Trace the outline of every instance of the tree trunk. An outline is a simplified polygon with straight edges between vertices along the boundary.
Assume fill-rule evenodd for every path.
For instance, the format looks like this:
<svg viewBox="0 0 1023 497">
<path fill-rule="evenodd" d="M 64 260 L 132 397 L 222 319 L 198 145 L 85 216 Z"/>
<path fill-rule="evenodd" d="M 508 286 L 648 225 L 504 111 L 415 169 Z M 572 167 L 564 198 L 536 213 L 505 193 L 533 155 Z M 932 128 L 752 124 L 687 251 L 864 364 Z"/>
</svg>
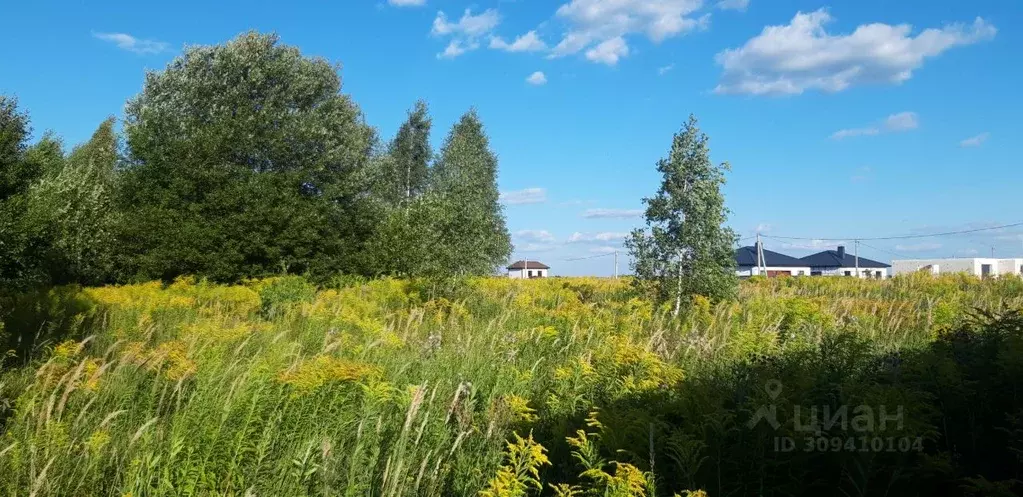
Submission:
<svg viewBox="0 0 1023 497">
<path fill-rule="evenodd" d="M 675 304 L 673 313 L 673 317 L 677 317 L 680 311 L 681 306 L 682 294 L 682 257 L 680 253 L 679 257 L 677 283 Z"/>
</svg>

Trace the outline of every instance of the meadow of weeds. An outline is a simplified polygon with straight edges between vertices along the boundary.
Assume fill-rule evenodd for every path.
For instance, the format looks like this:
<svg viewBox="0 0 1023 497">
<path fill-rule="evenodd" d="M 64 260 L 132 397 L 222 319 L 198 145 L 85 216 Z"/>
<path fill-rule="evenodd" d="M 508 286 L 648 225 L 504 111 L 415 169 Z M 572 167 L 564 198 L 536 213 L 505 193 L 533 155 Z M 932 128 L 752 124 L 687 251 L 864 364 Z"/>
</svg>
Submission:
<svg viewBox="0 0 1023 497">
<path fill-rule="evenodd" d="M 226 286 L 191 280 L 84 289 L 65 287 L 0 299 L 0 344 L 11 350 L 0 374 L 0 496 L 235 495 L 239 496 L 574 495 L 629 496 L 690 495 L 1016 495 L 1023 456 L 1023 280 L 914 276 L 882 281 L 812 278 L 745 281 L 736 300 L 716 303 L 693 298 L 680 320 L 635 292 L 627 279 L 558 278 L 526 281 L 484 278 L 441 285 L 387 279 L 317 288 L 298 277 L 281 277 Z"/>
</svg>

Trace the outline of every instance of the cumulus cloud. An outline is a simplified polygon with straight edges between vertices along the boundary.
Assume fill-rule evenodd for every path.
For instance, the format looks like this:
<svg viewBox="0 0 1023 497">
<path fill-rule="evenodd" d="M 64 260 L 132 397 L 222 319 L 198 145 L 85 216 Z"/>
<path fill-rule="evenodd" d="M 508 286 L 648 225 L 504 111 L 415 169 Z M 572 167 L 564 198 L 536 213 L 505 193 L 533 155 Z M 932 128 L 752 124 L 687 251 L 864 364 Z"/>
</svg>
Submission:
<svg viewBox="0 0 1023 497">
<path fill-rule="evenodd" d="M 447 36 L 453 37 L 444 51 L 438 54 L 438 58 L 451 59 L 459 56 L 469 51 L 479 48 L 479 39 L 493 31 L 500 22 L 500 17 L 496 9 L 489 9 L 477 14 L 473 14 L 471 9 L 466 9 L 460 19 L 456 22 L 451 22 L 443 11 L 438 11 L 432 25 L 431 34 L 442 37 Z"/>
<path fill-rule="evenodd" d="M 642 216 L 644 212 L 642 209 L 618 209 L 597 208 L 593 209 L 587 209 L 582 215 L 582 217 L 587 218 L 636 218 Z"/>
<path fill-rule="evenodd" d="M 540 71 L 536 71 L 526 78 L 527 82 L 533 85 L 543 85 L 547 83 L 547 80 L 544 73 Z"/>
<path fill-rule="evenodd" d="M 984 143 L 988 139 L 990 135 L 987 131 L 978 135 L 965 139 L 960 142 L 960 147 L 966 148 L 971 147 L 978 147 Z"/>
<path fill-rule="evenodd" d="M 891 25 L 878 23 L 860 25 L 852 33 L 832 35 L 824 27 L 833 20 L 825 8 L 809 13 L 798 12 L 788 25 L 766 26 L 759 35 L 749 40 L 741 47 L 724 50 L 716 55 L 716 61 L 723 69 L 720 83 L 715 89 L 716 93 L 761 95 L 768 94 L 799 94 L 809 90 L 836 92 L 858 85 L 873 84 L 899 84 L 911 78 L 913 71 L 921 67 L 926 59 L 935 57 L 953 47 L 968 45 L 992 39 L 997 34 L 997 29 L 979 16 L 970 24 L 959 23 L 925 30 L 913 36 L 913 27 L 908 24 Z"/>
<path fill-rule="evenodd" d="M 451 40 L 443 52 L 437 54 L 437 57 L 441 59 L 453 59 L 469 51 L 476 50 L 479 46 L 479 44 L 471 41 L 465 42 L 455 39 L 457 40 Z"/>
<path fill-rule="evenodd" d="M 651 41 L 658 42 L 691 31 L 708 27 L 710 18 L 709 13 L 699 17 L 694 16 L 703 6 L 703 0 L 572 0 L 557 9 L 556 17 L 568 23 L 568 28 L 561 40 L 552 50 L 551 57 L 561 57 L 585 51 L 586 58 L 592 61 L 612 65 L 630 53 L 625 36 L 644 33 Z"/>
<path fill-rule="evenodd" d="M 555 241 L 555 236 L 546 230 L 521 230 L 514 233 L 517 239 L 529 242 L 535 242 L 550 243 Z"/>
<path fill-rule="evenodd" d="M 540 39 L 535 30 L 533 30 L 516 38 L 513 42 L 509 43 L 500 37 L 495 36 L 491 38 L 489 48 L 512 52 L 535 52 L 544 51 L 548 48 L 545 42 Z"/>
<path fill-rule="evenodd" d="M 620 58 L 627 56 L 629 52 L 629 48 L 622 37 L 615 37 L 602 42 L 595 47 L 587 51 L 585 55 L 588 60 L 609 65 L 616 65 Z"/>
<path fill-rule="evenodd" d="M 426 0 L 388 0 L 388 4 L 394 6 L 400 7 L 413 6 L 422 6 L 426 4 Z"/>
<path fill-rule="evenodd" d="M 137 38 L 129 34 L 123 33 L 93 33 L 94 37 L 101 40 L 115 44 L 118 48 L 139 54 L 153 54 L 163 52 L 169 49 L 169 45 L 164 42 Z"/>
<path fill-rule="evenodd" d="M 534 204 L 546 202 L 546 189 L 537 187 L 533 187 L 520 190 L 504 192 L 500 193 L 500 201 L 508 205 Z"/>
<path fill-rule="evenodd" d="M 919 127 L 919 120 L 918 115 L 914 112 L 901 112 L 889 116 L 879 123 L 868 127 L 844 129 L 837 131 L 831 135 L 831 139 L 840 139 L 858 136 L 870 136 L 877 135 L 883 132 L 900 132 L 912 130 Z"/>
</svg>

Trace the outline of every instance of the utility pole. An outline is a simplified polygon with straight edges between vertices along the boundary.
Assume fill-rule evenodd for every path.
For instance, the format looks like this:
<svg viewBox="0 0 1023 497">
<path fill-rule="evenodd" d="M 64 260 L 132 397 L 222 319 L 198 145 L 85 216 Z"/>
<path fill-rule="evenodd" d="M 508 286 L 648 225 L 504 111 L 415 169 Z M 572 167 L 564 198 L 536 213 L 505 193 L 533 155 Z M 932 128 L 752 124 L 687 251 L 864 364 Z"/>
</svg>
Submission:
<svg viewBox="0 0 1023 497">
<path fill-rule="evenodd" d="M 523 261 L 524 261 L 523 269 L 521 274 L 522 278 L 526 278 L 527 271 L 528 267 L 528 257 L 524 257 Z"/>
<path fill-rule="evenodd" d="M 618 253 L 617 249 L 613 251 L 614 259 L 614 278 L 617 279 L 618 277 Z"/>
<path fill-rule="evenodd" d="M 859 244 L 859 240 L 854 240 L 854 251 L 855 263 L 856 279 L 861 277 L 859 266 L 858 249 Z"/>
<path fill-rule="evenodd" d="M 761 237 L 758 231 L 756 241 L 756 250 L 757 264 L 758 274 L 763 276 L 765 269 L 764 267 L 766 264 L 763 257 Z"/>
</svg>

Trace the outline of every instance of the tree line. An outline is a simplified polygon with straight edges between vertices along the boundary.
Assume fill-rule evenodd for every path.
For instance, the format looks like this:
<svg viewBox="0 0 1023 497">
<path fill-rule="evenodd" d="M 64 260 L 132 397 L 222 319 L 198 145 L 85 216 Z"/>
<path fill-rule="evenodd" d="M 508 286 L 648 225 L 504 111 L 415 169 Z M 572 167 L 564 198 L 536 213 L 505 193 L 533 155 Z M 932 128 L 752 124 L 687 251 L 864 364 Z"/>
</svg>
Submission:
<svg viewBox="0 0 1023 497">
<path fill-rule="evenodd" d="M 477 113 L 471 109 L 451 128 L 438 154 L 429 145 L 432 123 L 425 102 L 417 102 L 391 142 L 382 140 L 350 96 L 343 93 L 337 66 L 325 60 L 303 56 L 297 48 L 282 44 L 276 35 L 249 32 L 221 45 L 189 47 L 163 70 L 146 73 L 142 92 L 128 101 L 120 134 L 112 117 L 102 122 L 89 141 L 66 152 L 61 139 L 49 131 L 32 144 L 30 118 L 13 97 L 0 96 L 0 286 L 10 288 L 72 283 L 97 284 L 173 278 L 189 274 L 227 282 L 288 272 L 324 281 L 338 274 L 406 277 L 490 274 L 511 255 L 511 244 L 495 183 L 499 165 Z"/>
</svg>

